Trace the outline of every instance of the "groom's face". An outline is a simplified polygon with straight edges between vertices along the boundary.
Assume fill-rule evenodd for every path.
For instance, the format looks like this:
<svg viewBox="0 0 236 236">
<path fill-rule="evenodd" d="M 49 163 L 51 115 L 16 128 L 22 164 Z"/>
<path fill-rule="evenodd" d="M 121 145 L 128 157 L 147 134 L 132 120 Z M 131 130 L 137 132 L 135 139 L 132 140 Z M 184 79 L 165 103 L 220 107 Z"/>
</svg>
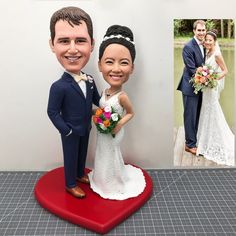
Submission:
<svg viewBox="0 0 236 236">
<path fill-rule="evenodd" d="M 67 71 L 72 73 L 79 74 L 81 70 L 87 63 L 90 57 L 90 55 L 93 49 L 93 43 L 90 37 L 86 23 L 82 20 L 80 25 L 74 25 L 70 23 L 65 20 L 59 20 L 55 25 L 55 36 L 54 41 L 50 40 L 50 46 L 52 50 L 55 54 L 57 58 L 60 63 Z"/>
<path fill-rule="evenodd" d="M 193 30 L 195 36 L 198 40 L 202 42 L 202 40 L 203 42 L 206 34 L 206 26 L 201 24 L 197 24 L 196 29 Z"/>
</svg>

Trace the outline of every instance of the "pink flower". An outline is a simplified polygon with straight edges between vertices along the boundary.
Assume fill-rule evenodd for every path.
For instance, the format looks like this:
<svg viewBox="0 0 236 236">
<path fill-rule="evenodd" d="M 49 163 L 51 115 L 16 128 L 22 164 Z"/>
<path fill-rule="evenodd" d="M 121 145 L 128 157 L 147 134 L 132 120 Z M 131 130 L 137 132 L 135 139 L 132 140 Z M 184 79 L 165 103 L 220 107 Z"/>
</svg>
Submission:
<svg viewBox="0 0 236 236">
<path fill-rule="evenodd" d="M 102 114 L 106 117 L 105 118 L 109 120 L 111 116 L 111 112 L 105 112 Z"/>
<path fill-rule="evenodd" d="M 97 117 L 97 122 L 98 124 L 102 124 L 103 122 L 103 120 L 101 118 Z"/>
</svg>

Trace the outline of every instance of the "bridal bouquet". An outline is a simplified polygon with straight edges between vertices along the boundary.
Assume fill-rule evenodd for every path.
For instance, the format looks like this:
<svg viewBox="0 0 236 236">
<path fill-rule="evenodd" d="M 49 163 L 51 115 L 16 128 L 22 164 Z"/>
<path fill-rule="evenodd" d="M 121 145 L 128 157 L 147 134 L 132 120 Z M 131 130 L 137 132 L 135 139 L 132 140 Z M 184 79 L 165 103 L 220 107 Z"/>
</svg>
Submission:
<svg viewBox="0 0 236 236">
<path fill-rule="evenodd" d="M 114 138 L 116 134 L 112 134 L 112 131 L 115 127 L 118 122 L 121 118 L 121 117 L 115 110 L 112 106 L 107 106 L 103 108 L 98 108 L 93 116 L 93 121 L 96 126 L 98 131 L 102 133 L 108 134 L 111 133 Z"/>
<path fill-rule="evenodd" d="M 209 65 L 204 65 L 202 66 L 197 68 L 196 72 L 190 80 L 189 82 L 193 84 L 194 89 L 194 93 L 196 94 L 200 91 L 203 91 L 205 87 L 206 88 L 213 88 L 217 86 L 218 82 L 217 80 L 219 76 L 217 72 Z"/>
</svg>

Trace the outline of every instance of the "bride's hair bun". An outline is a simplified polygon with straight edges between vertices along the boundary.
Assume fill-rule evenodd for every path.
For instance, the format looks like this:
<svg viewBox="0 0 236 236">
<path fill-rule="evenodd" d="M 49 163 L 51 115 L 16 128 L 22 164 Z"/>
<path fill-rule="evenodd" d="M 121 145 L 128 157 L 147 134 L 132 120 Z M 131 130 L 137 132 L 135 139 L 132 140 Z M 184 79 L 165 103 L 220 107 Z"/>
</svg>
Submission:
<svg viewBox="0 0 236 236">
<path fill-rule="evenodd" d="M 213 30 L 209 30 L 206 34 L 207 35 L 211 35 L 214 39 L 216 42 L 217 38 L 217 33 L 219 32 L 215 29 L 211 29 Z"/>
<path fill-rule="evenodd" d="M 133 41 L 133 34 L 132 32 L 128 27 L 119 25 L 113 25 L 108 28 L 104 37 L 106 36 L 117 35 L 122 35 L 122 36 L 130 38 L 131 41 Z"/>
<path fill-rule="evenodd" d="M 99 60 L 100 60 L 107 46 L 114 43 L 115 44 L 120 44 L 126 47 L 130 52 L 131 58 L 132 58 L 132 62 L 134 62 L 135 56 L 136 54 L 134 41 L 134 37 L 132 32 L 131 29 L 125 26 L 117 25 L 113 25 L 108 28 L 101 44 L 99 48 Z"/>
<path fill-rule="evenodd" d="M 217 35 L 218 34 L 218 30 L 216 29 L 212 29 L 211 31 Z"/>
</svg>

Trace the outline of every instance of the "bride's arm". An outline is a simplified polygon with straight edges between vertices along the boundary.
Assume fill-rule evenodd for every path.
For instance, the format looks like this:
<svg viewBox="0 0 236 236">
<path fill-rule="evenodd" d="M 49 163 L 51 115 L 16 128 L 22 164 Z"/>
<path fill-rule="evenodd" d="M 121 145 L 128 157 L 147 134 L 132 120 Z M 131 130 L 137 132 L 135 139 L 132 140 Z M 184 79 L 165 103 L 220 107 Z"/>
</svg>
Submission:
<svg viewBox="0 0 236 236">
<path fill-rule="evenodd" d="M 221 69 L 221 72 L 219 78 L 218 78 L 219 80 L 225 77 L 225 76 L 228 72 L 228 71 L 227 67 L 225 63 L 222 55 L 219 55 L 215 56 L 216 63 L 218 64 Z"/>
<path fill-rule="evenodd" d="M 126 113 L 122 118 L 117 124 L 115 128 L 114 128 L 112 133 L 116 134 L 117 133 L 118 133 L 121 128 L 134 116 L 134 114 L 133 110 L 132 105 L 126 93 L 122 92 L 122 94 L 120 94 L 119 98 L 119 102 L 120 104 L 124 109 Z"/>
</svg>

